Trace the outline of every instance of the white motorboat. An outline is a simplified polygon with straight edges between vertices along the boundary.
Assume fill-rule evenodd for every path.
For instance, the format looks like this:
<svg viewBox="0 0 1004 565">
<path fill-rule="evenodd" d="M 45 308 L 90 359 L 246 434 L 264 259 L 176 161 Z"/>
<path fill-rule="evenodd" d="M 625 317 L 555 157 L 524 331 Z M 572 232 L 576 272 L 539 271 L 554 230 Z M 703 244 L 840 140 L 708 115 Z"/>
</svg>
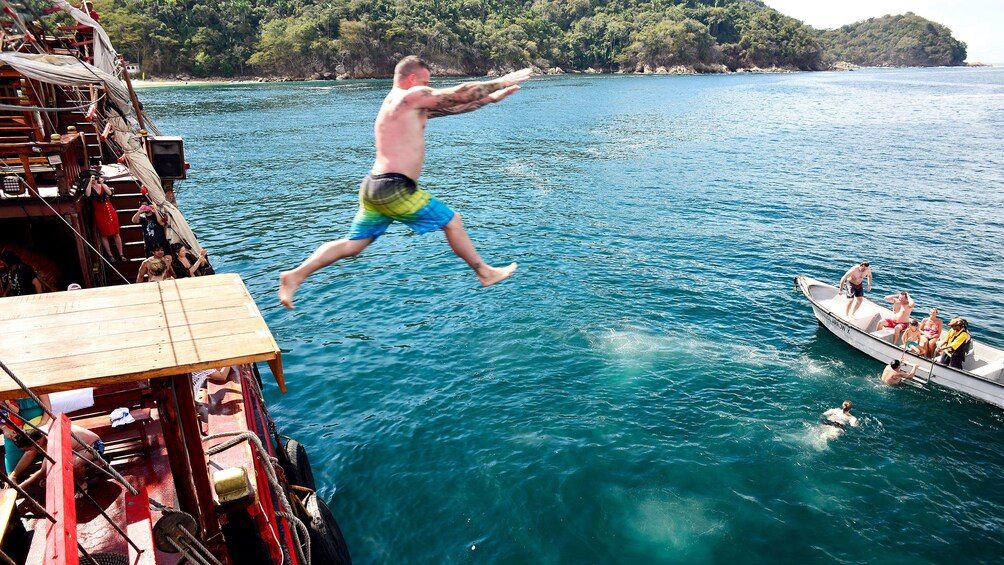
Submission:
<svg viewBox="0 0 1004 565">
<path fill-rule="evenodd" d="M 794 284 L 809 300 L 819 324 L 858 350 L 886 364 L 904 355 L 903 346 L 891 343 L 894 333 L 890 327 L 875 331 L 879 320 L 893 316 L 891 310 L 865 298 L 851 319 L 845 316 L 848 298 L 840 294 L 837 287 L 803 276 L 797 276 Z M 933 362 L 926 357 L 906 351 L 904 363 L 918 365 L 916 381 L 923 383 L 933 383 L 965 394 L 1000 407 L 1004 407 L 1004 351 L 973 340 L 972 345 L 964 361 L 962 370 Z"/>
</svg>

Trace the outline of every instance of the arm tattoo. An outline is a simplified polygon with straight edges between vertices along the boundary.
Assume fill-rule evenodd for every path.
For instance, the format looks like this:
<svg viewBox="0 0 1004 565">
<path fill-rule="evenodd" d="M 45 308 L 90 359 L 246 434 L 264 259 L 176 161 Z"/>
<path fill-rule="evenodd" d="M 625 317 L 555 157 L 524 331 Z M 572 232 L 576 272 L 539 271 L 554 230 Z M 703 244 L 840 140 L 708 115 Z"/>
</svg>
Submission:
<svg viewBox="0 0 1004 565">
<path fill-rule="evenodd" d="M 506 87 L 501 81 L 496 80 L 492 81 L 469 83 L 463 84 L 444 93 L 436 94 L 430 88 L 426 93 L 433 96 L 437 99 L 430 111 L 440 110 L 446 108 L 450 108 L 480 101 L 490 94 Z M 481 103 L 482 106 L 488 102 Z"/>
<path fill-rule="evenodd" d="M 491 102 L 485 97 L 478 100 L 464 104 L 461 104 L 450 107 L 442 107 L 434 109 L 430 109 L 427 114 L 428 118 L 433 118 L 466 113 L 482 107 Z"/>
</svg>

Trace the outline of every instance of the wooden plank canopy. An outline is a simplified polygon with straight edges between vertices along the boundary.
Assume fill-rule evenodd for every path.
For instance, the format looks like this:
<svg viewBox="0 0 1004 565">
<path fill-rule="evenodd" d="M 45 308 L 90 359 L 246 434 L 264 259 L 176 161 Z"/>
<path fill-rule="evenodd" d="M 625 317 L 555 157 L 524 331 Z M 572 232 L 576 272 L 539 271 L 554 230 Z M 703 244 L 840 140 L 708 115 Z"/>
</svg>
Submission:
<svg viewBox="0 0 1004 565">
<path fill-rule="evenodd" d="M 281 390 L 285 392 L 280 351 L 262 316 L 239 276 L 234 273 L 159 282 L 4 298 L 0 299 L 0 360 L 36 394 L 174 375 L 200 370 L 260 361 L 268 362 Z M 0 370 L 0 400 L 27 396 L 4 372 Z"/>
</svg>

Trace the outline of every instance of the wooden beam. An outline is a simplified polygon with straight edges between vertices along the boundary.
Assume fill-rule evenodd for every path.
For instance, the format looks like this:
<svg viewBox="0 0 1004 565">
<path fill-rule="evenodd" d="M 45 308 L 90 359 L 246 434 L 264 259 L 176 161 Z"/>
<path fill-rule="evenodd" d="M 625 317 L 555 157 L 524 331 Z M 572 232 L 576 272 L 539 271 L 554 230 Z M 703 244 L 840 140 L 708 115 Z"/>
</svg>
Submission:
<svg viewBox="0 0 1004 565">
<path fill-rule="evenodd" d="M 177 400 L 178 416 L 192 471 L 192 476 L 200 509 L 203 532 L 202 540 L 208 543 L 211 552 L 216 555 L 224 554 L 224 549 L 221 544 L 219 520 L 214 502 L 213 489 L 210 482 L 206 457 L 201 435 L 201 427 L 196 407 L 190 374 L 173 376 L 173 389 Z"/>
<path fill-rule="evenodd" d="M 74 488 L 72 439 L 70 435 L 70 420 L 63 414 L 59 414 L 48 432 L 46 452 L 56 463 L 48 466 L 46 473 L 46 511 L 56 519 L 55 523 L 46 522 L 45 530 L 46 536 L 45 562 L 58 565 L 78 565 L 79 561 L 77 544 L 76 515 Z"/>
<path fill-rule="evenodd" d="M 199 510 L 199 504 L 194 482 L 192 469 L 186 446 L 178 413 L 177 397 L 174 393 L 172 378 L 155 379 L 151 384 L 155 387 L 159 413 L 162 423 L 163 436 L 168 455 L 169 462 L 180 509 L 192 515 L 195 519 L 200 531 L 204 530 L 203 518 Z"/>
</svg>

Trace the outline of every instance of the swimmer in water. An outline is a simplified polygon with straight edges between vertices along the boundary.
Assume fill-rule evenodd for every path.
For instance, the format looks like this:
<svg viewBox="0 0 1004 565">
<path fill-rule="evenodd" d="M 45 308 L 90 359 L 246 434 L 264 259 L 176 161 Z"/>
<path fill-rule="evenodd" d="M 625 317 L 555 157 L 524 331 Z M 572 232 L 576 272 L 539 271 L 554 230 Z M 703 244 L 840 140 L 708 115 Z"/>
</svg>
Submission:
<svg viewBox="0 0 1004 565">
<path fill-rule="evenodd" d="M 898 360 L 893 360 L 884 370 L 881 376 L 882 381 L 889 385 L 896 385 L 904 380 L 913 378 L 916 374 L 917 370 L 917 365 L 914 365 L 912 371 L 908 373 L 900 369 L 903 366 L 902 359 Z"/>
<path fill-rule="evenodd" d="M 826 425 L 835 427 L 840 429 L 844 429 L 848 426 L 855 427 L 859 427 L 859 420 L 849 412 L 853 406 L 851 401 L 848 400 L 843 402 L 841 408 L 835 408 L 828 410 L 821 415 L 821 423 Z"/>
</svg>

